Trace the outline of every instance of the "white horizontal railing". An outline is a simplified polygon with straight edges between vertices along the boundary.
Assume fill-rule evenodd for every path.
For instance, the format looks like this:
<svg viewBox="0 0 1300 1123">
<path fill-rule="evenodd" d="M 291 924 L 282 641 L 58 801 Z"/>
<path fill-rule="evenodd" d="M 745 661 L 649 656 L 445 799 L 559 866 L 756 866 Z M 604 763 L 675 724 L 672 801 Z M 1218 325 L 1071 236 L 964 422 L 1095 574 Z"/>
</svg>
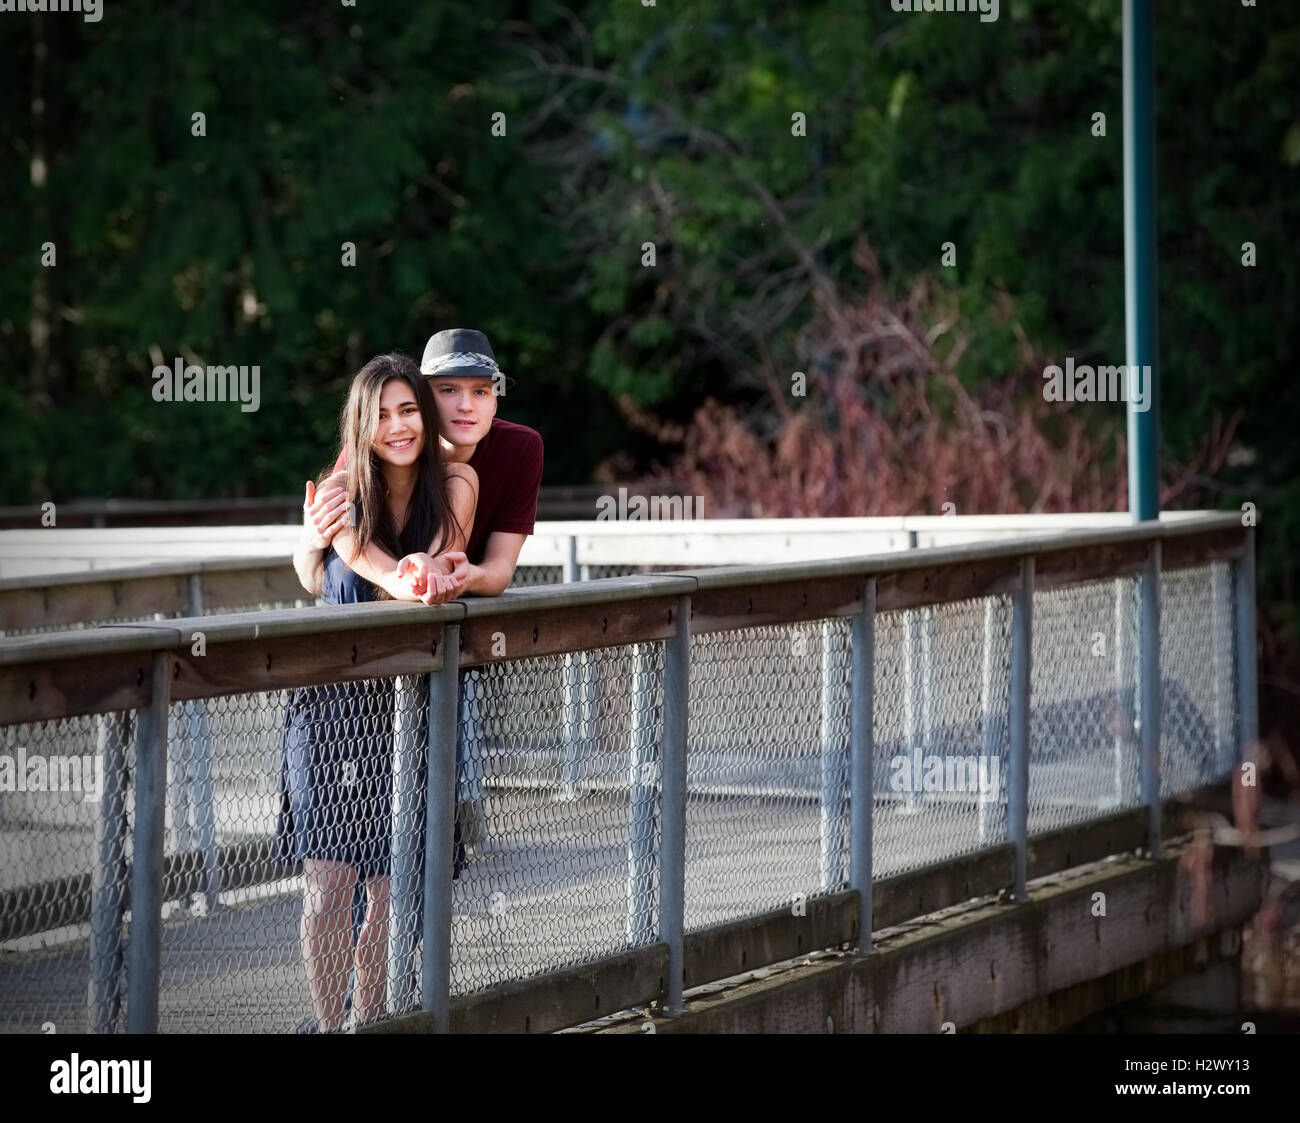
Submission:
<svg viewBox="0 0 1300 1123">
<path fill-rule="evenodd" d="M 915 547 L 951 546 L 980 541 L 1003 540 L 1073 530 L 1129 526 L 1131 514 L 1120 512 L 1031 515 L 911 516 L 844 518 L 679 520 L 673 521 L 566 521 L 538 523 L 519 556 L 520 567 L 661 566 L 759 564 L 876 554 Z M 0 587 L 9 579 L 117 570 L 169 562 L 244 559 L 260 567 L 290 558 L 300 528 L 290 525 L 244 526 L 152 527 L 89 529 L 41 529 L 0 531 Z M 1162 512 L 1163 523 L 1193 518 L 1205 511 Z"/>
</svg>

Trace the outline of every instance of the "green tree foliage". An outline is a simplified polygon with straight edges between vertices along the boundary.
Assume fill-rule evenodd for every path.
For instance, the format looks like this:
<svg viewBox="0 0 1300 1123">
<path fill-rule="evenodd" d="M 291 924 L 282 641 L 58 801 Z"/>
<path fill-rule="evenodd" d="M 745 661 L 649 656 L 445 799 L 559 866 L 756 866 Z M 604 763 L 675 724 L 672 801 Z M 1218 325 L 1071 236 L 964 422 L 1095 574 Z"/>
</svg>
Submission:
<svg viewBox="0 0 1300 1123">
<path fill-rule="evenodd" d="M 1124 362 L 1121 35 L 1119 3 L 1010 0 L 992 24 L 971 13 L 893 13 L 887 5 L 824 0 L 785 6 L 746 0 L 682 0 L 665 6 L 610 5 L 591 33 L 601 52 L 590 85 L 616 89 L 631 112 L 601 111 L 569 122 L 604 140 L 601 157 L 579 165 L 574 203 L 585 216 L 588 302 L 611 322 L 589 366 L 593 380 L 678 419 L 690 416 L 706 390 L 730 401 L 759 401 L 754 387 L 800 368 L 796 334 L 812 321 L 819 277 L 850 294 L 861 280 L 851 250 L 863 233 L 901 293 L 921 271 L 944 277 L 974 331 L 957 369 L 967 386 L 1017 370 L 1021 333 L 1045 354 L 1096 363 Z M 1300 348 L 1300 320 L 1294 317 L 1300 262 L 1288 249 L 1300 225 L 1300 128 L 1295 75 L 1300 67 L 1300 12 L 1226 5 L 1161 5 L 1156 16 L 1157 143 L 1162 434 L 1169 459 L 1186 463 L 1217 422 L 1240 412 L 1236 446 L 1224 470 L 1184 494 L 1197 505 L 1259 504 L 1266 527 L 1264 566 L 1272 588 L 1289 601 L 1295 571 L 1290 544 L 1300 540 L 1300 453 L 1291 435 L 1300 400 L 1288 367 Z M 1116 437 L 1124 430 L 1123 406 L 1097 408 L 1097 426 Z M 647 238 L 658 241 L 658 269 L 641 269 L 637 247 Z M 806 136 L 792 135 L 794 113 L 805 114 Z M 1241 263 L 1248 240 L 1258 254 L 1253 269 Z M 941 260 L 946 242 L 956 251 L 955 267 Z"/>
<path fill-rule="evenodd" d="M 535 218 L 539 173 L 519 156 L 532 107 L 497 75 L 518 61 L 503 52 L 501 27 L 510 5 L 268 5 L 262 0 L 160 8 L 143 0 L 118 0 L 95 25 L 71 16 L 6 15 L 0 62 L 7 109 L 0 136 L 5 209 L 0 222 L 0 334 L 5 370 L 0 406 L 15 423 L 0 473 L 0 492 L 9 503 L 89 496 L 177 497 L 292 493 L 333 456 L 337 415 L 350 375 L 371 354 L 396 348 L 418 355 L 432 329 L 467 322 L 488 332 L 519 388 L 500 404 L 503 415 L 539 425 L 550 410 L 538 391 L 569 396 L 578 410 L 603 408 L 583 379 L 582 329 L 550 294 L 566 284 L 559 230 Z M 153 367 L 181 356 L 205 364 L 259 365 L 262 400 L 257 414 L 218 404 L 158 405 L 151 397 Z M 572 478 L 606 448 L 586 434 L 547 450 L 550 469 Z M 48 321 L 48 345 L 34 345 L 29 324 Z M 57 266 L 42 269 L 40 246 L 56 245 Z M 495 112 L 506 113 L 506 136 L 490 135 Z M 343 266 L 344 243 L 355 244 L 356 266 Z M 39 96 L 43 115 L 14 112 Z M 34 183 L 30 165 L 43 159 L 44 182 Z"/>
<path fill-rule="evenodd" d="M 765 364 L 792 370 L 791 336 L 806 321 L 817 268 L 841 285 L 854 282 L 853 241 L 864 233 L 901 290 L 916 273 L 940 268 L 943 243 L 954 243 L 957 266 L 942 271 L 983 330 L 962 361 L 971 381 L 1014 367 L 1015 337 L 998 304 L 1002 293 L 1014 300 L 1015 322 L 1041 347 L 1081 361 L 1120 362 L 1124 354 L 1121 45 L 1118 4 L 1014 0 L 993 24 L 964 13 L 893 13 L 888 6 L 826 2 L 784 6 L 741 0 L 688 0 L 665 7 L 610 6 L 593 34 L 609 58 L 593 81 L 618 87 L 638 112 L 586 122 L 613 135 L 609 158 L 587 168 L 591 299 L 605 315 L 625 314 L 618 347 L 592 373 L 648 405 L 695 393 L 692 380 L 655 377 L 690 347 L 705 347 L 740 385 Z M 1188 453 L 1216 411 L 1229 412 L 1267 377 L 1292 394 L 1277 368 L 1279 355 L 1295 354 L 1300 325 L 1283 313 L 1300 273 L 1285 237 L 1300 226 L 1300 121 L 1293 96 L 1300 44 L 1300 17 L 1226 6 L 1162 8 L 1157 17 L 1161 356 L 1166 394 L 1164 428 L 1173 452 Z M 639 267 L 637 245 L 657 236 L 660 265 L 653 277 Z M 1247 444 L 1256 443 L 1278 417 L 1247 417 Z M 1255 241 L 1262 266 L 1242 268 L 1241 242 Z M 807 137 L 791 136 L 791 113 L 806 116 Z M 1105 136 L 1095 136 L 1095 113 L 1105 113 Z M 638 331 L 666 319 L 675 330 Z"/>
<path fill-rule="evenodd" d="M 896 13 L 883 1 L 676 0 L 672 3 L 272 4 L 257 0 L 198 5 L 115 0 L 97 25 L 67 16 L 7 15 L 0 45 L 0 188 L 8 205 L 0 214 L 0 408 L 8 419 L 0 495 L 9 504 L 97 495 L 170 496 L 290 493 L 328 460 L 344 385 L 367 355 L 396 347 L 417 353 L 430 329 L 468 322 L 489 332 L 519 386 L 502 408 L 548 436 L 548 480 L 577 480 L 623 445 L 642 468 L 656 449 L 618 421 L 616 395 L 682 420 L 710 393 L 744 411 L 796 366 L 796 338 L 816 317 L 819 284 L 850 293 L 861 278 L 852 249 L 863 234 L 899 293 L 921 272 L 937 273 L 973 330 L 957 371 L 968 387 L 1016 368 L 1022 333 L 1041 353 L 1112 363 L 1123 358 L 1121 38 L 1117 0 L 1004 0 L 993 24 L 970 13 Z M 1171 458 L 1185 460 L 1217 416 L 1244 409 L 1231 466 L 1202 485 L 1202 503 L 1260 505 L 1276 588 L 1290 588 L 1300 472 L 1293 435 L 1300 265 L 1288 241 L 1300 227 L 1300 124 L 1295 99 L 1300 9 L 1230 5 L 1162 4 L 1157 13 L 1159 247 L 1162 426 Z M 261 366 L 262 411 L 153 403 L 150 370 L 177 357 Z M 1122 411 L 1098 409 L 1100 431 L 1120 432 Z M 44 242 L 56 243 L 58 267 L 39 267 Z M 489 135 L 494 112 L 507 114 L 507 136 Z M 343 242 L 356 243 L 356 268 L 340 265 Z M 194 112 L 206 114 L 206 137 L 191 135 Z M 655 243 L 656 267 L 642 265 L 644 243 Z M 1258 264 L 1240 263 L 1249 240 Z"/>
</svg>

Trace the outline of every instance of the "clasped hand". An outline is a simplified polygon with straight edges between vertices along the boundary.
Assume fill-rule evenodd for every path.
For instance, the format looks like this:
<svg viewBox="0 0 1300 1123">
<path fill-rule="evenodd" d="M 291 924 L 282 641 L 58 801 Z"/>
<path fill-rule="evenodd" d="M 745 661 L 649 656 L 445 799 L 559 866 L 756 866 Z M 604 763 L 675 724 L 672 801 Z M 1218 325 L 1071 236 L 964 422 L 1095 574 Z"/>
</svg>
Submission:
<svg viewBox="0 0 1300 1123">
<path fill-rule="evenodd" d="M 399 560 L 394 571 L 394 578 L 397 584 L 427 605 L 439 604 L 457 597 L 463 592 L 468 580 L 468 564 L 466 555 L 460 551 L 451 551 L 434 557 L 422 552 L 408 554 Z"/>
</svg>

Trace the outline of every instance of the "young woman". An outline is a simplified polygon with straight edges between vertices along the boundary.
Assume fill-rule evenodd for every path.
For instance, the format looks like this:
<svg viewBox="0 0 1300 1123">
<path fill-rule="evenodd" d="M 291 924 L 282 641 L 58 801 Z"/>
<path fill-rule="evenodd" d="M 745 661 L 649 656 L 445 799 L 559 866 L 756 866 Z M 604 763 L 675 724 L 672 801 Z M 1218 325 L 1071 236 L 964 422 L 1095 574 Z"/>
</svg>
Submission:
<svg viewBox="0 0 1300 1123">
<path fill-rule="evenodd" d="M 354 969 L 353 1021 L 359 1023 L 383 1014 L 385 1006 L 392 798 L 392 757 L 395 693 L 392 679 L 303 688 L 293 692 L 287 709 L 277 853 L 283 862 L 303 862 L 304 896 L 300 938 L 315 1015 L 315 1030 L 341 1029 L 349 972 Z M 452 570 L 445 554 L 464 550 L 473 522 L 478 492 L 477 474 L 467 464 L 442 464 L 435 402 L 413 360 L 396 354 L 372 358 L 355 376 L 341 419 L 342 441 L 348 455 L 346 490 L 352 516 L 322 561 L 318 587 L 323 600 L 335 604 L 391 599 L 418 601 L 438 592 Z M 372 545 L 401 561 L 380 588 L 357 575 L 350 567 Z M 365 881 L 365 916 L 353 947 L 352 900 L 357 879 Z M 416 557 L 426 561 L 433 573 L 426 581 L 404 574 Z M 412 717 L 420 745 L 427 739 L 427 716 L 422 707 Z M 418 856 L 424 854 L 421 836 L 405 841 Z M 464 858 L 458 845 L 455 877 Z"/>
</svg>

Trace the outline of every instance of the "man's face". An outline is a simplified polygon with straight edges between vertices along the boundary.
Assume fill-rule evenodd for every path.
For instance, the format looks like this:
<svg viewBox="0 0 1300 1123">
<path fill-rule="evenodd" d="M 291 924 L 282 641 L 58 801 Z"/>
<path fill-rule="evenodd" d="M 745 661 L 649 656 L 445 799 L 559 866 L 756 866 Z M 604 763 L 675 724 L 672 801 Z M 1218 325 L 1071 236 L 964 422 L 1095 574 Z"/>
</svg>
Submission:
<svg viewBox="0 0 1300 1123">
<path fill-rule="evenodd" d="M 438 410 L 440 435 L 448 445 L 460 448 L 473 447 L 486 436 L 496 412 L 495 382 L 490 378 L 448 377 L 434 377 L 427 379 Z"/>
</svg>

